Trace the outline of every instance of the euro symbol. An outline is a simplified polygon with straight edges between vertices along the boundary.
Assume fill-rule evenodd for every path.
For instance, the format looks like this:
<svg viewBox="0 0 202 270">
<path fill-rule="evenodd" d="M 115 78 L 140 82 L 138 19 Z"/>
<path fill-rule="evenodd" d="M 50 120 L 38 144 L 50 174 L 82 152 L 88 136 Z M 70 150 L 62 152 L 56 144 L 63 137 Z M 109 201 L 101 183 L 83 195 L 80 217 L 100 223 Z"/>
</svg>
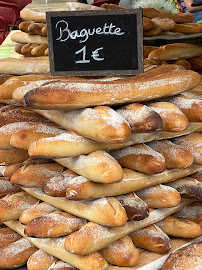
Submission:
<svg viewBox="0 0 202 270">
<path fill-rule="evenodd" d="M 105 58 L 100 58 L 99 56 L 99 52 L 98 51 L 103 49 L 103 47 L 99 47 L 101 48 L 97 48 L 96 50 L 92 51 L 91 57 L 96 61 L 103 61 L 104 59 Z"/>
</svg>

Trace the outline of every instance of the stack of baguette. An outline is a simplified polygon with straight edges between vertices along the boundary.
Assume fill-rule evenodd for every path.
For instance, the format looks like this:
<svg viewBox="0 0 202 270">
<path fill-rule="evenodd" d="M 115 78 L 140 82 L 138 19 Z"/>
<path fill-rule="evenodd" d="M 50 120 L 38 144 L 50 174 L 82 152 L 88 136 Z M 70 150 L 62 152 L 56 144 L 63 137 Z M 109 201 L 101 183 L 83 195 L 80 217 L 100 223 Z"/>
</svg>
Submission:
<svg viewBox="0 0 202 270">
<path fill-rule="evenodd" d="M 201 76 L 196 72 L 175 64 L 163 64 L 135 77 L 117 77 L 87 79 L 82 77 L 53 77 L 48 74 L 34 74 L 10 77 L 2 75 L 0 89 L 0 171 L 1 175 L 0 182 L 0 268 L 16 268 L 27 263 L 28 270 L 75 270 L 115 270 L 138 269 L 162 257 L 164 261 L 169 252 L 190 241 L 197 242 L 201 240 L 202 160 L 202 121 Z M 182 261 L 189 267 L 194 264 L 199 267 L 201 262 L 201 244 L 194 244 L 181 253 L 189 256 L 191 247 L 195 262 Z M 177 257 L 169 257 L 163 269 L 172 269 L 173 265 L 178 267 L 182 258 L 179 252 Z"/>
</svg>

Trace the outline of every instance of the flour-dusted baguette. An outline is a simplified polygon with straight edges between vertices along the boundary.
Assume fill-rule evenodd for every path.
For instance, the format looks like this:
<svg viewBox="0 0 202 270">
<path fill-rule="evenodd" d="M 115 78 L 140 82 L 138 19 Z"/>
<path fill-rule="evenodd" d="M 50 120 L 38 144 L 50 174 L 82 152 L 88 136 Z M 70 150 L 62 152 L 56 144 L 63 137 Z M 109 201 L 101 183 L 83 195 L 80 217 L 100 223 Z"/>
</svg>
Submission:
<svg viewBox="0 0 202 270">
<path fill-rule="evenodd" d="M 26 224 L 28 223 L 35 218 L 42 216 L 58 209 L 48 203 L 42 202 L 42 203 L 38 203 L 33 206 L 30 208 L 26 210 L 20 215 L 19 220 L 21 223 Z"/>
<path fill-rule="evenodd" d="M 180 168 L 186 168 L 192 165 L 194 159 L 193 156 L 190 151 L 186 150 L 185 148 L 175 144 L 168 140 L 162 140 L 160 141 L 156 141 L 148 143 L 148 146 L 160 153 L 164 156 L 165 160 L 166 167 L 167 169 Z"/>
<path fill-rule="evenodd" d="M 167 185 L 174 188 L 175 189 L 180 193 L 181 197 L 186 198 L 198 200 L 202 200 L 202 183 L 191 177 L 186 177 L 170 182 L 171 183 L 167 183 Z"/>
<path fill-rule="evenodd" d="M 51 110 L 37 111 L 45 117 L 66 129 L 74 131 L 86 137 L 97 141 L 106 142 L 121 142 L 125 141 L 129 138 L 131 134 L 131 130 L 129 125 L 123 117 L 115 111 L 109 107 L 105 106 L 97 106 L 99 107 L 92 108 L 80 109 L 67 112 L 68 111 L 55 111 Z"/>
<path fill-rule="evenodd" d="M 180 145 L 184 147 L 191 152 L 194 157 L 194 163 L 202 165 L 202 134 L 198 133 L 193 133 L 188 135 L 173 139 L 173 142 L 176 144 Z"/>
<path fill-rule="evenodd" d="M 133 103 L 120 108 L 116 111 L 121 115 L 122 115 L 129 124 L 131 128 L 132 132 L 151 132 L 159 130 L 162 130 L 163 124 L 160 115 L 149 107 L 145 105 L 138 103 Z"/>
<path fill-rule="evenodd" d="M 145 174 L 139 173 L 129 169 L 123 169 L 124 173 L 123 179 L 121 182 L 108 184 L 94 183 L 84 177 L 80 176 L 72 178 L 67 180 L 66 189 L 66 197 L 69 199 L 85 199 L 96 198 L 104 196 L 114 196 L 123 194 L 139 190 L 145 188 L 154 186 L 160 183 L 165 183 L 183 177 L 182 175 L 188 175 L 192 173 L 192 169 L 196 166 L 194 164 L 191 168 L 167 170 L 162 173 L 149 176 Z"/>
<path fill-rule="evenodd" d="M 0 221 L 3 222 L 5 221 L 18 219 L 22 212 L 27 209 L 29 208 L 38 202 L 38 200 L 32 196 L 29 195 L 22 191 L 14 194 L 8 194 L 7 196 L 0 200 L 0 213 L 1 211 Z"/>
<path fill-rule="evenodd" d="M 86 222 L 85 219 L 80 218 L 72 215 L 68 213 L 60 211 L 52 211 L 52 212 L 40 217 L 35 218 L 31 220 L 28 224 L 26 224 L 24 232 L 27 236 L 40 238 L 53 237 L 60 237 L 66 235 L 68 235 L 77 230 Z"/>
<path fill-rule="evenodd" d="M 20 239 L 21 237 L 21 235 L 20 235 L 13 230 L 8 227 L 4 227 L 6 228 L 0 228 L 0 248 L 2 248 Z"/>
<path fill-rule="evenodd" d="M 176 25 L 176 24 L 173 19 L 159 17 L 156 17 L 151 19 L 154 23 L 154 24 L 160 27 L 162 31 L 170 31 L 174 29 L 175 29 Z"/>
<path fill-rule="evenodd" d="M 69 200 L 65 198 L 55 198 L 51 196 L 47 195 L 39 188 L 23 188 L 25 191 L 39 199 L 40 199 L 64 211 L 72 214 L 76 216 L 81 217 L 94 222 L 108 226 L 121 226 L 127 222 L 127 215 L 124 209 L 117 199 L 113 197 L 102 198 L 94 200 L 82 201 L 75 201 Z"/>
<path fill-rule="evenodd" d="M 24 8 L 20 13 L 20 17 L 24 20 L 28 21 L 33 20 L 31 21 L 46 23 L 46 17 L 45 12 L 40 11 L 36 9 L 34 9 Z"/>
<path fill-rule="evenodd" d="M 13 148 L 15 149 L 0 149 L 0 164 L 2 163 L 6 165 L 12 165 L 18 163 L 24 162 L 29 156 L 27 150 L 21 149 L 17 149 Z"/>
<path fill-rule="evenodd" d="M 74 254 L 72 254 L 68 252 L 64 249 L 64 245 L 65 237 L 57 238 L 49 238 L 44 241 L 44 239 L 34 238 L 32 238 L 28 237 L 27 239 L 33 244 L 44 251 L 68 263 L 70 263 L 80 270 L 104 270 L 106 269 L 108 265 L 107 263 L 101 255 L 100 253 L 96 252 L 91 254 L 87 256 L 78 256 Z M 9 221 L 11 222 L 6 222 L 6 225 L 13 229 L 23 236 L 24 236 L 24 226 L 18 222 L 16 221 Z"/>
<path fill-rule="evenodd" d="M 123 176 L 123 171 L 120 165 L 111 155 L 104 151 L 99 150 L 94 152 L 93 152 L 88 155 L 82 155 L 74 157 L 70 157 L 62 159 L 56 159 L 57 162 L 68 168 L 78 174 L 84 176 L 90 180 L 95 182 L 108 183 L 117 182 L 122 180 Z"/>
<path fill-rule="evenodd" d="M 180 95 L 179 95 L 175 97 L 166 99 L 167 100 L 171 103 L 178 107 L 181 111 L 185 114 L 189 121 L 194 122 L 201 122 L 202 120 L 202 100 L 194 98 L 194 94 L 190 96 Z"/>
<path fill-rule="evenodd" d="M 151 187 L 137 191 L 136 192 L 136 193 L 142 200 L 146 202 L 149 207 L 154 208 L 164 208 L 171 207 L 175 206 L 179 204 L 181 200 L 181 197 L 179 193 L 173 188 L 168 187 L 160 184 L 153 187 Z"/>
<path fill-rule="evenodd" d="M 171 103 L 167 102 L 153 102 L 155 103 L 150 103 L 149 106 L 161 116 L 163 122 L 163 126 L 162 128 L 164 131 L 177 132 L 181 131 L 186 130 L 189 124 L 189 122 L 187 118 L 178 107 Z"/>
<path fill-rule="evenodd" d="M 11 193 L 15 193 L 20 191 L 20 188 L 16 186 L 12 185 L 10 181 L 5 180 L 5 178 L 1 177 L 0 178 L 0 199 L 7 195 L 7 194 Z"/>
<path fill-rule="evenodd" d="M 27 269 L 30 270 L 45 270 L 49 269 L 50 266 L 54 263 L 58 261 L 55 257 L 39 249 L 39 250 L 32 254 L 29 258 L 27 262 Z"/>
<path fill-rule="evenodd" d="M 31 144 L 35 141 L 43 138 L 52 137 L 61 134 L 65 132 L 65 130 L 54 124 L 50 123 L 41 123 L 27 122 L 24 128 L 19 129 L 21 130 L 16 130 L 16 132 L 12 131 L 14 132 L 7 135 L 10 136 L 10 144 L 15 147 L 24 149 L 28 149 Z M 23 122 L 19 123 L 15 123 L 7 125 L 13 125 L 14 129 L 15 125 L 22 126 Z M 7 128 L 5 127 L 1 127 L 5 129 Z"/>
<path fill-rule="evenodd" d="M 139 253 L 129 236 L 126 236 L 110 244 L 104 248 L 99 251 L 101 254 L 106 260 L 110 264 L 124 267 L 131 267 L 137 265 L 139 261 Z"/>
<path fill-rule="evenodd" d="M 183 13 L 177 12 L 179 13 L 173 13 L 169 11 L 163 9 L 147 8 L 143 8 L 143 16 L 150 18 L 160 17 L 163 18 L 168 18 L 173 19 L 176 23 L 180 23 L 191 22 L 194 20 L 194 17 L 192 13 Z"/>
<path fill-rule="evenodd" d="M 140 75 L 126 79 L 106 81 L 98 80 L 90 81 L 88 80 L 67 82 L 58 82 L 45 85 L 31 90 L 24 95 L 24 105 L 33 107 L 37 109 L 60 109 L 67 110 L 92 106 L 114 104 L 124 104 L 126 97 L 128 103 L 141 101 L 161 97 L 173 95 L 189 90 L 200 83 L 200 75 L 193 71 L 183 70 L 173 71 L 150 78 L 148 74 L 150 71 Z"/>
<path fill-rule="evenodd" d="M 136 247 L 143 248 L 150 251 L 158 253 L 164 253 L 168 251 L 171 247 L 171 242 L 168 236 L 157 226 L 152 224 L 153 225 L 148 226 L 144 228 L 131 233 L 129 235 L 133 242 Z"/>
<path fill-rule="evenodd" d="M 196 270 L 201 268 L 202 260 L 202 243 L 200 242 L 196 243 L 193 243 L 187 246 L 181 248 L 171 253 L 163 265 L 162 270 L 169 270 L 173 269 L 186 270 L 194 269 Z"/>
<path fill-rule="evenodd" d="M 171 215 L 160 221 L 155 224 L 162 229 L 166 234 L 177 237 L 188 238 L 195 238 L 201 236 L 201 226 L 198 224 L 192 221 L 175 217 Z"/>
<path fill-rule="evenodd" d="M 44 182 L 50 178 L 60 174 L 63 170 L 65 168 L 61 165 L 57 163 L 52 162 L 50 163 L 45 163 L 42 159 L 41 163 L 36 163 L 26 164 L 24 165 L 13 173 L 10 178 L 10 183 L 25 186 L 42 186 Z"/>
<path fill-rule="evenodd" d="M 8 165 L 4 172 L 4 174 L 3 174 L 6 180 L 10 180 L 11 175 L 17 170 L 21 168 L 23 165 L 23 163 L 16 163 L 18 164 L 14 164 L 9 166 Z"/>
<path fill-rule="evenodd" d="M 139 144 L 134 146 L 112 151 L 110 153 L 121 165 L 123 167 L 131 169 L 140 172 L 151 174 L 159 173 L 165 170 L 165 160 L 163 156 L 159 153 L 155 151 L 151 148 L 144 144 Z"/>
<path fill-rule="evenodd" d="M 173 214 L 173 216 L 182 219 L 187 219 L 195 222 L 202 226 L 202 207 L 201 202 L 194 202 L 189 205 L 185 207 Z"/>
<path fill-rule="evenodd" d="M 67 185 L 68 185 L 70 180 L 75 177 L 78 176 L 77 174 L 69 172 L 70 171 L 65 171 L 65 172 L 58 175 L 49 179 L 45 182 L 43 184 L 42 188 L 44 192 L 48 195 L 55 197 L 65 197 L 66 195 L 66 191 Z"/>
<path fill-rule="evenodd" d="M 1 249 L 0 258 L 0 267 L 3 268 L 11 269 L 19 267 L 24 265 L 32 254 L 38 250 L 37 248 L 26 239 L 22 238 L 12 243 Z"/>
<path fill-rule="evenodd" d="M 155 210 L 150 213 L 149 217 L 143 220 L 139 221 L 133 221 L 127 222 L 124 226 L 113 228 L 108 228 L 97 224 L 92 222 L 90 222 L 82 226 L 81 229 L 68 236 L 65 241 L 65 246 L 66 250 L 73 252 L 76 254 L 85 255 L 100 249 L 113 242 L 132 232 L 150 225 L 162 219 L 185 206 L 188 202 L 183 201 L 182 203 L 177 206 L 172 208 L 162 209 Z M 92 237 L 86 237 L 86 235 L 90 235 Z"/>
<path fill-rule="evenodd" d="M 116 197 L 117 198 L 124 208 L 127 214 L 128 220 L 141 220 L 145 218 L 149 215 L 149 209 L 147 204 L 142 200 L 134 193 L 123 194 L 125 195 L 116 196 Z"/>
<path fill-rule="evenodd" d="M 155 57 L 161 60 L 172 60 L 185 59 L 197 57 L 202 55 L 202 47 L 194 44 L 182 43 L 172 43 L 174 44 L 169 44 L 160 46 L 159 48 L 151 52 L 148 57 L 151 58 L 155 58 Z"/>
</svg>

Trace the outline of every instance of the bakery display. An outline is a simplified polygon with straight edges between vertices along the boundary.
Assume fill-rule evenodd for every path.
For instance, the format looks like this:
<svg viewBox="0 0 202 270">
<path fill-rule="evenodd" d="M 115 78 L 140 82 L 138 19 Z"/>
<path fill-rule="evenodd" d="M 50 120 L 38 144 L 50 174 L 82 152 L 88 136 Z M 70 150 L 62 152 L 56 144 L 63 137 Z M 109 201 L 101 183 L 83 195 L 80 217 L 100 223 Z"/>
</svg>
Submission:
<svg viewBox="0 0 202 270">
<path fill-rule="evenodd" d="M 196 61 L 202 57 L 202 46 L 191 44 L 171 44 L 163 46 L 144 46 L 145 66 L 145 73 L 131 77 L 53 77 L 49 73 L 46 18 L 45 13 L 36 10 L 24 9 L 20 14 L 25 21 L 20 24 L 20 30 L 11 38 L 17 42 L 15 50 L 24 56 L 19 59 L 0 60 L 0 72 L 4 73 L 0 87 L 0 174 L 0 245 L 2 252 L 0 256 L 0 268 L 15 268 L 27 264 L 27 270 L 109 270 L 146 269 L 153 262 L 162 257 L 161 267 L 171 251 L 193 240 L 199 243 L 201 234 L 201 206 L 202 194 L 201 175 L 202 155 L 201 83 L 200 66 Z M 171 32 L 199 31 L 200 25 L 192 23 L 193 18 L 191 14 L 174 14 L 154 9 L 143 9 L 144 34 L 148 36 Z M 178 258 L 171 254 L 162 269 L 169 269 L 171 263 L 179 266 Z M 67 8 L 73 10 L 90 7 L 80 3 L 68 3 Z M 100 9 L 114 9 L 118 6 L 105 4 Z M 198 263 L 200 256 L 194 254 L 194 262 Z M 200 247 L 198 243 L 191 247 L 191 252 L 195 252 L 195 246 Z M 9 254 L 9 262 L 6 266 Z"/>
</svg>

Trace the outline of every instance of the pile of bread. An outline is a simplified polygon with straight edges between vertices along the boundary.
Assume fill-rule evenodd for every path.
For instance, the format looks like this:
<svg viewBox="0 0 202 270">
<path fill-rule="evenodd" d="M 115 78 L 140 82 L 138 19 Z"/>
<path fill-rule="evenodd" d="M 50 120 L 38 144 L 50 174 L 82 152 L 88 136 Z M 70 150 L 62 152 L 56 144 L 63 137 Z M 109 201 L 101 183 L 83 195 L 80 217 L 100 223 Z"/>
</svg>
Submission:
<svg viewBox="0 0 202 270">
<path fill-rule="evenodd" d="M 201 96 L 202 90 L 201 75 L 178 64 L 162 63 L 163 59 L 158 58 L 159 64 L 148 64 L 148 71 L 134 77 L 87 78 L 83 77 L 55 77 L 32 66 L 24 58 L 18 60 L 19 69 L 10 64 L 10 75 L 6 74 L 5 63 L 9 63 L 9 59 L 0 61 L 4 66 L 0 80 L 0 174 L 0 264 L 0 268 L 15 268 L 27 263 L 28 270 L 108 270 L 150 268 L 161 257 L 164 262 L 169 253 L 193 239 L 193 244 L 172 253 L 166 261 L 162 269 L 196 269 L 201 266 L 202 256 L 201 230 L 202 220 L 202 103 Z M 198 45 L 189 50 L 189 56 L 198 57 L 202 56 L 201 49 Z M 38 63 L 45 60 L 37 57 Z"/>
</svg>

